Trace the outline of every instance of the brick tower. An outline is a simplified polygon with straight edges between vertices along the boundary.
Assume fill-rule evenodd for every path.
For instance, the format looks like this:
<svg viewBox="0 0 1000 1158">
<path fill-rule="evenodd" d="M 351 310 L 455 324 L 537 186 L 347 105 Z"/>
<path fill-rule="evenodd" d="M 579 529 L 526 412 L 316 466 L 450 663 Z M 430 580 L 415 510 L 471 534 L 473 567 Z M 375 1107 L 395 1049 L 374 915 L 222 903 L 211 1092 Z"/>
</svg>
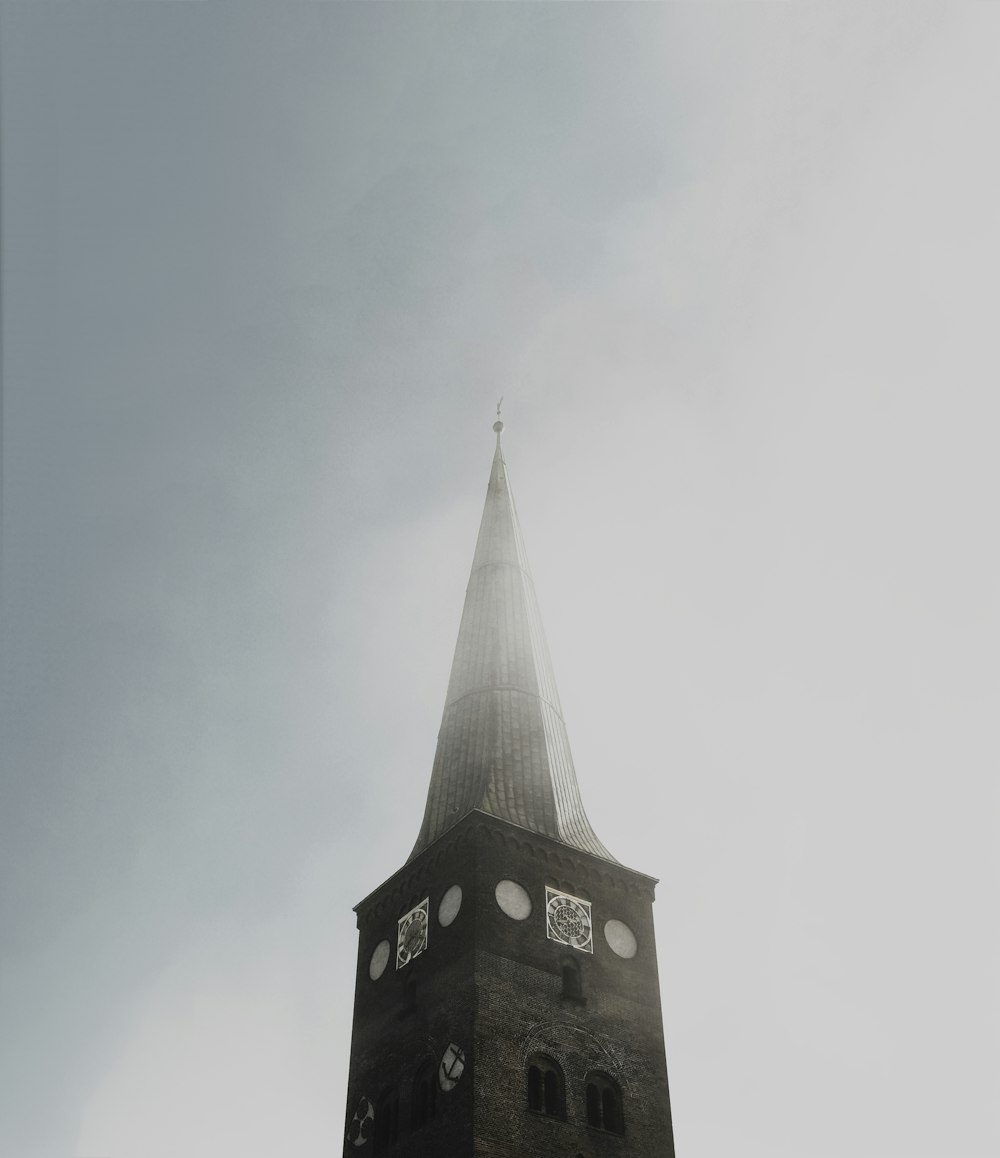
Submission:
<svg viewBox="0 0 1000 1158">
<path fill-rule="evenodd" d="M 497 421 L 497 441 L 420 834 L 407 863 L 356 907 L 360 935 L 344 1156 L 384 1154 L 406 1158 L 674 1158 L 652 913 L 655 879 L 620 865 L 596 837 L 583 808 L 503 456 Z"/>
</svg>

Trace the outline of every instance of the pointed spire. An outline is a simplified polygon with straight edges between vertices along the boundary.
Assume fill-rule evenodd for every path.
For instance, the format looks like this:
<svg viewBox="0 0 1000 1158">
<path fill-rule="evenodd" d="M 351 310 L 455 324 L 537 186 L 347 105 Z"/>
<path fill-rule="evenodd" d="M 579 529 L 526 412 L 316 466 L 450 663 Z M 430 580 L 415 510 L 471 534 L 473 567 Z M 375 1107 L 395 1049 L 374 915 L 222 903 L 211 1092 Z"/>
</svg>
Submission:
<svg viewBox="0 0 1000 1158">
<path fill-rule="evenodd" d="M 614 860 L 594 833 L 584 811 L 507 472 L 501 442 L 500 403 L 494 428 L 497 441 L 451 674 L 422 827 L 410 860 L 473 809 L 482 811 L 609 860 Z"/>
</svg>

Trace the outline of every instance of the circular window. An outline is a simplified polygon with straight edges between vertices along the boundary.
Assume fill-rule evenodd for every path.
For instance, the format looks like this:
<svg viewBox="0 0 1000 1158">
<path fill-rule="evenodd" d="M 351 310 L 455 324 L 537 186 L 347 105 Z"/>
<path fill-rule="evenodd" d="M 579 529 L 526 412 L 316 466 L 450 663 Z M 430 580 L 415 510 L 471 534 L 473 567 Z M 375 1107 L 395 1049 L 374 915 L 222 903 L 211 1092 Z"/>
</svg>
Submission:
<svg viewBox="0 0 1000 1158">
<path fill-rule="evenodd" d="M 462 888 L 458 885 L 453 885 L 444 894 L 438 908 L 438 919 L 441 927 L 447 927 L 454 921 L 459 912 L 462 901 Z"/>
<path fill-rule="evenodd" d="M 523 920 L 530 916 L 532 909 L 531 900 L 526 890 L 519 884 L 510 880 L 502 880 L 496 885 L 495 894 L 498 905 L 507 916 L 515 920 Z"/>
<path fill-rule="evenodd" d="M 376 947 L 371 956 L 369 968 L 369 975 L 372 980 L 376 980 L 381 977 L 384 972 L 390 956 L 390 944 L 388 940 L 382 940 Z"/>
<path fill-rule="evenodd" d="M 630 927 L 621 921 L 612 919 L 606 922 L 604 929 L 605 937 L 610 948 L 619 956 L 626 959 L 633 958 L 637 952 L 637 942 L 634 934 Z"/>
</svg>

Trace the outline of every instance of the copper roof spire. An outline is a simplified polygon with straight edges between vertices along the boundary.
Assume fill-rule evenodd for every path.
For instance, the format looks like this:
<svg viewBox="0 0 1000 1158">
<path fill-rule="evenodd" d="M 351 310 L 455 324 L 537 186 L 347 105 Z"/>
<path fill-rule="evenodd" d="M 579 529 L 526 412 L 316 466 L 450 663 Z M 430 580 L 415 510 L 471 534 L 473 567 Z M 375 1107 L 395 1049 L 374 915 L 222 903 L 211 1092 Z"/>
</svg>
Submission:
<svg viewBox="0 0 1000 1158">
<path fill-rule="evenodd" d="M 583 808 L 567 736 L 501 446 L 500 403 L 494 429 L 497 442 L 446 699 L 423 822 L 410 860 L 466 814 L 477 809 L 611 861 L 615 860 L 593 832 Z"/>
</svg>

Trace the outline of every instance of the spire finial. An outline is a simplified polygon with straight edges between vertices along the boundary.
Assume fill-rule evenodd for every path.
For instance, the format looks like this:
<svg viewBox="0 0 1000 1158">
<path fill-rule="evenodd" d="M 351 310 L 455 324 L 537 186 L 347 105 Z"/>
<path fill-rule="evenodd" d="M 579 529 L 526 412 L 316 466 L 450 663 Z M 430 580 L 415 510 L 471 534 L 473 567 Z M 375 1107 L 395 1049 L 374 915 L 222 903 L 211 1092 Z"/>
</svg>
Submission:
<svg viewBox="0 0 1000 1158">
<path fill-rule="evenodd" d="M 496 411 L 497 415 L 497 420 L 493 426 L 493 430 L 497 433 L 498 437 L 504 429 L 504 424 L 500 418 L 502 402 L 503 402 L 503 396 L 501 396 L 498 402 Z"/>
</svg>

